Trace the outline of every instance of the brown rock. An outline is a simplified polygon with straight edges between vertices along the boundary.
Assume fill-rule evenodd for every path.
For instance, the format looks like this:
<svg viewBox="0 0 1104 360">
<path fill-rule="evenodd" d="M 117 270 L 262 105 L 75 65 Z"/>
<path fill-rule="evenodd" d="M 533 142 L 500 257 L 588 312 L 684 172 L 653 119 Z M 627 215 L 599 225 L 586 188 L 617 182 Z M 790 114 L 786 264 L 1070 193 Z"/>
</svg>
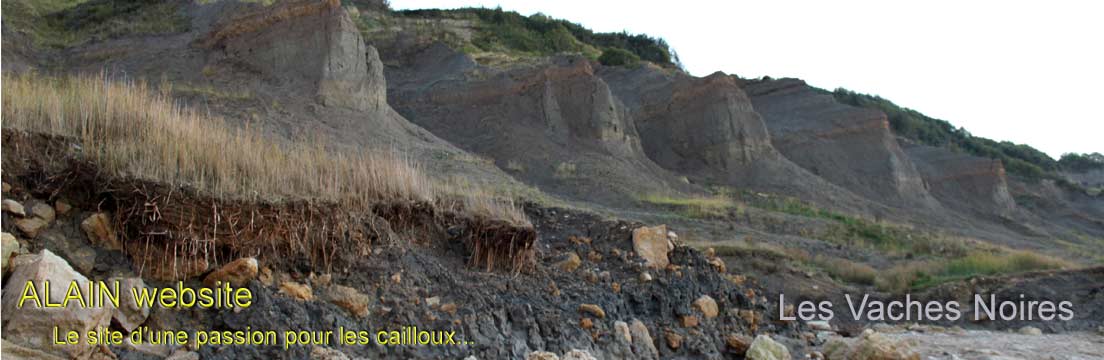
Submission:
<svg viewBox="0 0 1104 360">
<path fill-rule="evenodd" d="M 697 316 L 689 315 L 684 315 L 679 318 L 679 322 L 681 326 L 686 328 L 695 327 L 699 325 L 699 319 Z"/>
<path fill-rule="evenodd" d="M 312 288 L 308 285 L 299 283 L 292 281 L 285 281 L 280 286 L 279 292 L 285 294 L 294 299 L 305 301 L 309 301 L 313 300 L 313 293 Z"/>
<path fill-rule="evenodd" d="M 601 319 L 605 317 L 605 313 L 603 309 L 599 306 L 594 304 L 581 304 L 578 309 L 579 312 L 584 313 L 588 313 L 592 315 Z"/>
<path fill-rule="evenodd" d="M 328 274 L 316 275 L 312 274 L 310 280 L 312 285 L 319 286 L 329 286 L 332 282 L 332 274 Z"/>
<path fill-rule="evenodd" d="M 893 340 L 879 333 L 868 329 L 857 339 L 849 341 L 838 338 L 829 341 L 824 347 L 825 355 L 830 359 L 867 360 L 919 360 L 920 356 L 910 348 L 906 342 Z"/>
<path fill-rule="evenodd" d="M 558 355 L 554 353 L 549 352 L 545 351 L 535 351 L 527 354 L 524 360 L 560 360 Z"/>
<path fill-rule="evenodd" d="M 40 218 L 49 223 L 54 221 L 56 217 L 56 213 L 54 208 L 45 203 L 35 203 L 31 208 L 31 212 L 33 216 Z"/>
<path fill-rule="evenodd" d="M 570 252 L 566 258 L 556 263 L 554 266 L 562 271 L 567 272 L 573 272 L 581 265 L 582 261 L 580 257 L 574 252 Z"/>
<path fill-rule="evenodd" d="M 352 314 L 358 317 L 363 317 L 369 314 L 369 306 L 370 298 L 366 295 L 353 288 L 340 285 L 334 285 L 326 289 L 326 296 L 328 301 L 348 311 Z"/>
<path fill-rule="evenodd" d="M 25 217 L 26 213 L 23 205 L 16 201 L 11 199 L 4 199 L 0 204 L 0 210 L 14 214 L 21 217 Z"/>
<path fill-rule="evenodd" d="M 725 342 L 729 350 L 733 353 L 741 356 L 746 353 L 750 346 L 752 342 L 751 338 L 746 336 L 734 334 L 730 334 L 725 337 Z"/>
<path fill-rule="evenodd" d="M 11 186 L 8 183 L 4 182 L 2 184 L 2 192 L 5 193 L 9 192 L 11 190 Z"/>
<path fill-rule="evenodd" d="M 588 260 L 595 263 L 601 262 L 603 258 L 602 255 L 597 252 L 592 250 L 592 251 L 588 253 Z"/>
<path fill-rule="evenodd" d="M 29 217 L 15 220 L 16 227 L 25 235 L 29 238 L 34 238 L 38 236 L 39 232 L 46 228 L 48 224 L 45 220 L 37 217 Z"/>
<path fill-rule="evenodd" d="M 401 271 L 400 273 L 396 273 L 394 274 L 390 277 L 391 281 L 395 284 L 397 284 L 401 283 L 402 280 L 402 276 Z"/>
<path fill-rule="evenodd" d="M 580 319 L 580 327 L 584 329 L 589 329 L 593 328 L 594 324 L 592 319 L 588 317 L 584 317 Z"/>
<path fill-rule="evenodd" d="M 665 336 L 668 347 L 674 350 L 679 349 L 681 345 L 683 340 L 683 336 L 677 333 L 673 332 L 666 332 Z"/>
<path fill-rule="evenodd" d="M 715 257 L 708 260 L 708 263 L 719 273 L 726 273 L 727 269 L 725 262 L 720 258 Z"/>
<path fill-rule="evenodd" d="M 219 282 L 228 283 L 235 287 L 244 287 L 258 275 L 259 269 L 258 263 L 256 259 L 252 257 L 248 257 L 235 260 L 223 266 L 206 277 L 203 282 L 206 287 L 216 287 Z"/>
<path fill-rule="evenodd" d="M 274 282 L 274 275 L 272 269 L 267 266 L 262 268 L 261 268 L 258 274 L 257 280 L 266 286 L 272 286 Z"/>
<path fill-rule="evenodd" d="M 647 265 L 654 268 L 666 268 L 669 264 L 668 253 L 673 247 L 668 238 L 666 224 L 652 227 L 641 227 L 633 230 L 633 244 L 634 250 L 640 257 L 644 258 Z"/>
<path fill-rule="evenodd" d="M 619 294 L 621 291 L 621 287 L 620 283 L 615 282 L 611 284 L 611 289 L 615 294 Z"/>
<path fill-rule="evenodd" d="M 0 262 L 1 260 L 0 269 L 2 269 L 4 274 L 6 274 L 8 270 L 9 259 L 18 252 L 21 246 L 14 236 L 5 232 L 0 235 L 0 242 L 2 242 L 2 246 L 0 246 Z"/>
<path fill-rule="evenodd" d="M 631 348 L 634 354 L 636 354 L 638 358 L 649 358 L 653 359 L 658 358 L 658 351 L 655 346 L 653 338 L 652 338 L 648 329 L 640 320 L 634 319 L 629 327 L 632 338 L 633 339 Z"/>
<path fill-rule="evenodd" d="M 72 206 L 67 202 L 63 200 L 57 200 L 54 205 L 54 209 L 57 215 L 63 216 L 68 214 L 72 210 Z"/>
<path fill-rule="evenodd" d="M 718 306 L 715 300 L 711 297 L 707 295 L 703 295 L 693 302 L 692 306 L 703 314 L 706 319 L 711 319 L 716 317 L 719 313 Z"/>
<path fill-rule="evenodd" d="M 119 240 L 112 224 L 110 214 L 101 212 L 92 215 L 87 218 L 81 223 L 81 227 L 92 244 L 110 250 L 123 250 L 123 245 Z"/>
<path fill-rule="evenodd" d="M 440 311 L 447 313 L 451 315 L 455 315 L 458 309 L 458 306 L 454 303 L 447 303 L 440 306 Z"/>
</svg>

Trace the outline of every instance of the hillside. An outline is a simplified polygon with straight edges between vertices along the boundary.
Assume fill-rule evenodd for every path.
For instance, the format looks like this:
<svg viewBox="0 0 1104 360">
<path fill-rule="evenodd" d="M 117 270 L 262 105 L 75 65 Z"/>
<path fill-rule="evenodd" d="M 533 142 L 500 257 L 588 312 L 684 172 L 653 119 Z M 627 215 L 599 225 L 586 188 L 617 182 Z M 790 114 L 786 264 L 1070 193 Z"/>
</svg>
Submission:
<svg viewBox="0 0 1104 360">
<path fill-rule="evenodd" d="M 325 358 L 757 359 L 763 347 L 810 357 L 876 347 L 885 354 L 847 359 L 910 359 L 935 353 L 972 354 L 937 334 L 956 333 L 1002 341 L 1025 325 L 1046 333 L 1023 343 L 1077 345 L 1026 354 L 1068 354 L 1100 346 L 1087 341 L 1102 321 L 1099 267 L 1104 263 L 1104 161 L 1099 154 L 1070 154 L 1056 160 L 1026 145 L 984 139 L 881 98 L 840 89 L 832 93 L 791 78 L 748 79 L 720 72 L 698 77 L 679 69 L 676 53 L 659 37 L 621 33 L 597 33 L 566 20 L 494 9 L 394 11 L 376 0 L 185 1 L 15 0 L 3 2 L 3 356 L 142 359 Z M 424 329 L 456 331 L 456 346 L 308 345 L 277 346 L 128 344 L 58 347 L 45 342 L 54 322 L 77 328 L 245 331 L 249 329 Z M 876 299 L 959 300 L 977 292 L 1016 302 L 1020 293 L 1071 302 L 1080 311 L 1069 321 L 876 321 L 838 317 L 827 323 L 780 318 L 795 311 L 777 299 L 845 302 L 843 294 L 869 294 Z M 17 285 L 38 279 L 81 283 L 123 278 L 129 285 L 210 287 L 218 281 L 251 290 L 254 306 L 234 309 L 16 309 Z"/>
</svg>

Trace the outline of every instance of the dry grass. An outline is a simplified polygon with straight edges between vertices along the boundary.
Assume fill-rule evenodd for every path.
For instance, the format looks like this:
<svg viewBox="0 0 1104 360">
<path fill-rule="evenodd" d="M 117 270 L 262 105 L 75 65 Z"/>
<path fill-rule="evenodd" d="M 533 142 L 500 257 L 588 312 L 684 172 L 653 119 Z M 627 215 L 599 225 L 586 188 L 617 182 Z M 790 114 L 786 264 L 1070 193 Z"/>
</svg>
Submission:
<svg viewBox="0 0 1104 360">
<path fill-rule="evenodd" d="M 651 193 L 637 197 L 641 202 L 672 208 L 680 214 L 687 217 L 696 218 L 713 218 L 724 217 L 728 211 L 737 205 L 731 198 L 723 194 L 705 196 L 701 195 L 687 196 L 674 196 L 656 193 Z"/>
<path fill-rule="evenodd" d="M 207 116 L 179 105 L 142 82 L 111 80 L 102 75 L 58 78 L 29 75 L 19 76 L 3 74 L 3 127 L 72 137 L 80 143 L 82 156 L 115 176 L 140 179 L 187 187 L 210 196 L 254 201 L 315 200 L 362 206 L 385 201 L 445 202 L 463 204 L 466 210 L 492 218 L 528 223 L 518 207 L 492 199 L 488 191 L 455 192 L 426 176 L 413 161 L 394 151 L 382 150 L 336 151 L 315 143 L 275 141 L 248 129 L 230 127 L 220 119 Z"/>
<path fill-rule="evenodd" d="M 992 251 L 977 251 L 958 258 L 921 261 L 902 264 L 883 272 L 876 281 L 876 285 L 880 290 L 896 293 L 902 293 L 915 289 L 922 289 L 949 281 L 959 280 L 977 276 L 1010 274 L 1042 270 L 1065 269 L 1078 267 L 1073 263 L 1046 255 L 1024 250 L 997 249 Z"/>
</svg>

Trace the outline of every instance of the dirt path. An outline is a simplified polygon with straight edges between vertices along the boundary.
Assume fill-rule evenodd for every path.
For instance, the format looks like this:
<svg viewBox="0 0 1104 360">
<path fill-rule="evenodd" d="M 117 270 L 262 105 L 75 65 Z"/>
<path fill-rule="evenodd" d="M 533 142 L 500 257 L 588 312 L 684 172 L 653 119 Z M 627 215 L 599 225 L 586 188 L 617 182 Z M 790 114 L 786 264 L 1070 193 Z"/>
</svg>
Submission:
<svg viewBox="0 0 1104 360">
<path fill-rule="evenodd" d="M 894 339 L 907 341 L 913 344 L 913 349 L 919 352 L 922 359 L 957 360 L 967 360 L 1046 359 L 1063 360 L 1100 359 L 1104 358 L 1104 336 L 1092 333 L 1082 332 L 1036 335 L 1023 335 L 1015 333 L 970 330 L 959 333 L 929 333 L 905 332 L 886 335 Z"/>
</svg>

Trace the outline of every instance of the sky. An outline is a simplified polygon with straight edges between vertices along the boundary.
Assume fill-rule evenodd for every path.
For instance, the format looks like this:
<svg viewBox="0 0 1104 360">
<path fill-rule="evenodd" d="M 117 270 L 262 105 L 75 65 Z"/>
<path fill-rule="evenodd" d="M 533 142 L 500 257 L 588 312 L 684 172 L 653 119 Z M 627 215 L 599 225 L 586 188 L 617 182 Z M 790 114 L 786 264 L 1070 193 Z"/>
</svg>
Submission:
<svg viewBox="0 0 1104 360">
<path fill-rule="evenodd" d="M 1104 116 L 1099 108 L 1104 102 L 1104 48 L 1104 3 L 1089 1 L 912 1 L 686 1 L 666 2 L 590 0 L 525 1 L 495 0 L 390 0 L 394 9 L 478 7 L 500 7 L 527 15 L 539 12 L 578 23 L 595 31 L 642 33 L 665 39 L 677 53 L 687 71 L 700 77 L 718 71 L 750 78 L 765 76 L 802 78 L 814 86 L 831 90 L 839 87 L 884 97 L 901 105 L 965 128 L 976 136 L 1028 144 L 1056 158 L 1066 152 L 1104 152 Z"/>
</svg>

